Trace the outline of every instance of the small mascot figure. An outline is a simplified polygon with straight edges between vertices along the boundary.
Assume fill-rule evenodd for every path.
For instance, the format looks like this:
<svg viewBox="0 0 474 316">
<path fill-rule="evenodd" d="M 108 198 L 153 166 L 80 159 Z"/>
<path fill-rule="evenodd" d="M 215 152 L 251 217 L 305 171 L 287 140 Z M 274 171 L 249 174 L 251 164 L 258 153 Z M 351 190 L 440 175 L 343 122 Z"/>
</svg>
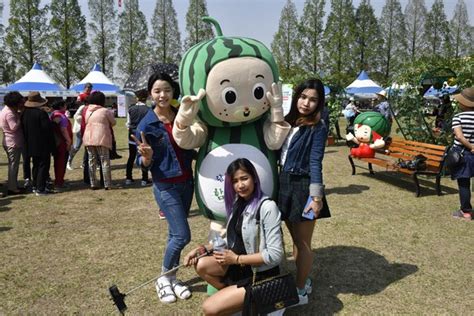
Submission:
<svg viewBox="0 0 474 316">
<path fill-rule="evenodd" d="M 383 138 L 389 135 L 390 131 L 390 125 L 384 116 L 377 112 L 364 112 L 357 116 L 354 122 L 354 134 L 350 133 L 346 135 L 346 140 L 353 142 L 360 146 L 351 149 L 351 154 L 353 157 L 364 158 L 373 158 L 375 155 L 375 149 L 383 148 L 385 145 Z"/>
</svg>

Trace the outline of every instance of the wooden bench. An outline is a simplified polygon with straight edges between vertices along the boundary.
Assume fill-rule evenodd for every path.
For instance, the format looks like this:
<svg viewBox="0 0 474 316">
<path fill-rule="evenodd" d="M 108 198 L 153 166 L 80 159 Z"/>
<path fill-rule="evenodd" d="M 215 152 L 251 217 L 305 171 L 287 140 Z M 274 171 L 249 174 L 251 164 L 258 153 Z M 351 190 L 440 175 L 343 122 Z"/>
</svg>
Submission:
<svg viewBox="0 0 474 316">
<path fill-rule="evenodd" d="M 377 150 L 374 158 L 360 158 L 348 156 L 352 169 L 352 176 L 356 173 L 356 166 L 354 163 L 354 159 L 363 161 L 368 163 L 368 169 L 371 174 L 375 174 L 371 165 L 377 165 L 384 168 L 387 171 L 396 171 L 412 177 L 416 187 L 416 197 L 420 196 L 420 187 L 417 175 L 422 174 L 436 177 L 436 193 L 441 196 L 441 189 L 440 185 L 441 177 L 443 173 L 444 159 L 447 146 L 436 145 L 414 141 L 411 141 L 395 138 L 388 142 L 384 148 Z M 425 170 L 411 170 L 407 168 L 401 168 L 398 164 L 399 159 L 406 160 L 411 160 L 420 153 L 427 158 Z"/>
</svg>

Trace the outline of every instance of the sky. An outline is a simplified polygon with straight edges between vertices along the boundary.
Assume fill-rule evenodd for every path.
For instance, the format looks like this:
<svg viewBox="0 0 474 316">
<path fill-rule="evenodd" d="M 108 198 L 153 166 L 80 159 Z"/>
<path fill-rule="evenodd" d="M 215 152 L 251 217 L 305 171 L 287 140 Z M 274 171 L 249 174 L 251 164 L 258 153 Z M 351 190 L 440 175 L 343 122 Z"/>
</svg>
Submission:
<svg viewBox="0 0 474 316">
<path fill-rule="evenodd" d="M 220 24 L 224 35 L 229 36 L 240 36 L 253 38 L 261 41 L 269 47 L 277 30 L 281 11 L 287 0 L 207 0 L 207 6 L 209 15 L 215 18 Z M 174 6 L 177 13 L 178 22 L 182 40 L 185 38 L 185 16 L 189 6 L 189 0 L 173 0 Z M 150 25 L 156 1 L 152 0 L 139 0 L 141 12 L 144 12 Z M 448 21 L 452 18 L 454 9 L 458 0 L 444 0 L 445 10 Z M 386 0 L 369 0 L 375 11 L 375 15 L 379 17 Z M 474 0 L 464 0 L 468 9 L 468 13 L 471 24 L 474 19 Z M 9 0 L 0 0 L 4 2 L 3 23 L 8 25 L 9 9 Z M 89 19 L 89 13 L 87 7 L 87 0 L 79 0 L 82 11 L 85 16 Z M 293 0 L 298 10 L 298 18 L 302 13 L 305 0 Z M 426 8 L 430 9 L 435 0 L 425 0 Z M 326 17 L 330 9 L 330 0 L 326 0 Z M 409 0 L 400 0 L 403 11 Z M 358 7 L 360 0 L 353 0 L 354 7 Z M 50 1 L 43 1 L 42 5 L 49 3 Z M 119 12 L 124 8 L 118 8 Z"/>
</svg>

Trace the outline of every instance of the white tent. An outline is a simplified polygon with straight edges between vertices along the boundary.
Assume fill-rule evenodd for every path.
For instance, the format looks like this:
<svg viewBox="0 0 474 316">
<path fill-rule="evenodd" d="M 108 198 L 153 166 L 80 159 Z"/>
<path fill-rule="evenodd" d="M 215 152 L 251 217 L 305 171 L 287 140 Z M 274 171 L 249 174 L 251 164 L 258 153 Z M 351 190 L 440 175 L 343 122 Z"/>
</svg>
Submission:
<svg viewBox="0 0 474 316">
<path fill-rule="evenodd" d="M 47 97 L 60 97 L 68 95 L 68 91 L 63 87 L 57 83 L 44 71 L 39 63 L 35 63 L 30 71 L 25 74 L 24 76 L 14 83 L 10 85 L 5 88 L 6 91 L 19 91 L 22 95 L 26 95 L 32 91 L 39 91 L 42 96 Z"/>
<path fill-rule="evenodd" d="M 97 64 L 95 64 L 92 69 L 87 76 L 82 79 L 79 83 L 69 89 L 78 93 L 82 92 L 86 83 L 91 83 L 93 86 L 92 90 L 98 90 L 102 92 L 107 96 L 115 96 L 119 93 L 120 88 L 116 85 L 109 79 L 106 76 L 101 70 L 101 67 Z"/>
<path fill-rule="evenodd" d="M 365 98 L 369 99 L 372 98 L 376 98 L 376 94 L 384 89 L 370 79 L 365 71 L 361 71 L 361 72 L 355 81 L 353 81 L 350 85 L 345 88 L 347 94 L 353 95 L 359 98 Z"/>
</svg>

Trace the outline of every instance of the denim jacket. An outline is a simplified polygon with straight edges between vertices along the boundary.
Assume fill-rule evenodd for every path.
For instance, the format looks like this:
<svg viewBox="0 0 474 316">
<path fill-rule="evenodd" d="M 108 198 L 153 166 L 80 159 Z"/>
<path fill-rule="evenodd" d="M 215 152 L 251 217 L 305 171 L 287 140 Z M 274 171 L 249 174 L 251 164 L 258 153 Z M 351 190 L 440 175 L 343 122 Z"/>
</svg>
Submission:
<svg viewBox="0 0 474 316">
<path fill-rule="evenodd" d="M 267 200 L 262 203 L 263 199 L 268 198 L 269 197 L 262 197 L 262 199 L 258 202 L 263 204 L 260 209 L 260 244 L 257 249 L 257 236 L 256 215 L 256 211 L 249 205 L 243 210 L 242 237 L 247 254 L 252 254 L 260 252 L 263 258 L 264 264 L 256 268 L 258 272 L 267 270 L 279 265 L 283 257 L 283 250 L 281 226 L 280 212 L 275 202 L 271 200 Z M 235 242 L 235 240 L 228 240 L 227 241 L 230 249 Z M 227 224 L 231 222 L 232 214 L 228 219 Z"/>
<path fill-rule="evenodd" d="M 298 131 L 293 137 L 289 145 L 285 163 L 281 171 L 283 171 L 293 175 L 308 176 L 310 177 L 310 183 L 309 194 L 312 196 L 323 197 L 324 189 L 322 173 L 322 162 L 324 155 L 325 145 L 327 138 L 327 128 L 324 122 L 321 120 L 316 126 L 301 126 Z"/>
<path fill-rule="evenodd" d="M 135 135 L 137 139 L 141 140 L 141 133 L 143 130 L 147 142 L 153 149 L 152 163 L 149 168 L 152 174 L 153 181 L 180 176 L 183 174 L 175 151 L 173 147 L 168 133 L 163 123 L 158 118 L 154 111 L 150 109 L 140 122 L 138 125 Z M 183 150 L 183 162 L 184 168 L 191 170 L 191 164 L 195 153 L 194 150 Z M 138 152 L 137 157 L 137 164 L 141 167 L 141 156 Z"/>
</svg>

